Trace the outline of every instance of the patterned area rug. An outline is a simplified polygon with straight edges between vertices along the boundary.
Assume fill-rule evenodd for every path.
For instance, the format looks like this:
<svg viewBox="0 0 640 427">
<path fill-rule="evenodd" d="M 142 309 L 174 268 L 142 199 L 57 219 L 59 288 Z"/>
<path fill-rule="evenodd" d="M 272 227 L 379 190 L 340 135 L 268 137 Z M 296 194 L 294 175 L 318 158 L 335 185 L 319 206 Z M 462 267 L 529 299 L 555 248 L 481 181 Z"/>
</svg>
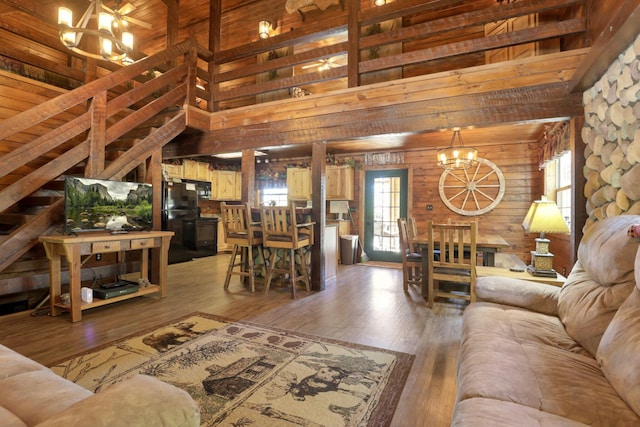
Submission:
<svg viewBox="0 0 640 427">
<path fill-rule="evenodd" d="M 57 374 L 93 391 L 97 391 L 136 373 L 151 375 L 185 390 L 200 404 L 203 426 L 221 425 L 251 427 L 258 426 L 381 426 L 389 424 L 415 356 L 402 353 L 316 337 L 240 321 L 234 321 L 203 313 L 195 313 L 164 326 L 131 336 L 115 343 L 56 364 L 52 369 Z"/>
</svg>

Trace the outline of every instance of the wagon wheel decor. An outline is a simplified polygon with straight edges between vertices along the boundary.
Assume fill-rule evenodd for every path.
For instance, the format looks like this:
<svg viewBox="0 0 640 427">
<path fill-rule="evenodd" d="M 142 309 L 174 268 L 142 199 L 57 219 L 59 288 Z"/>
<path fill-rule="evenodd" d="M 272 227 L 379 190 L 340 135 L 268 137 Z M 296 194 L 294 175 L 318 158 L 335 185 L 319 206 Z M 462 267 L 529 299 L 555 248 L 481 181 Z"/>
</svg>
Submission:
<svg viewBox="0 0 640 427">
<path fill-rule="evenodd" d="M 443 171 L 439 181 L 439 193 L 442 201 L 451 210 L 459 214 L 467 216 L 476 216 L 489 212 L 499 204 L 505 192 L 505 179 L 500 169 L 491 161 L 481 158 L 477 158 L 477 165 L 467 169 L 455 169 Z"/>
</svg>

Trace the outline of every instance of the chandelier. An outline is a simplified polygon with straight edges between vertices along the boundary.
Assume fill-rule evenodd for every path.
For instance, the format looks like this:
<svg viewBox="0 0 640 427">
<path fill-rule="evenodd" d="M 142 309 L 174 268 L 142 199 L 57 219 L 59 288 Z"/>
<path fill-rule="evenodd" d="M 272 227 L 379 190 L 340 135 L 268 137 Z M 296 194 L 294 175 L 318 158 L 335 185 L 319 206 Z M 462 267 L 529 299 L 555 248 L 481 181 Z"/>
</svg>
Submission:
<svg viewBox="0 0 640 427">
<path fill-rule="evenodd" d="M 71 8 L 63 7 L 58 7 L 58 24 L 60 28 L 60 40 L 69 50 L 84 56 L 96 59 L 128 64 L 134 62 L 128 55 L 133 51 L 133 34 L 127 30 L 127 22 L 118 10 L 114 11 L 103 5 L 101 0 L 91 0 L 89 5 L 77 24 L 73 25 Z M 80 44 L 84 35 L 88 38 L 92 38 L 94 42 L 96 53 L 90 51 L 88 47 L 92 45 L 91 40 L 85 40 L 85 44 Z M 95 25 L 95 29 L 89 27 L 90 22 Z"/>
<path fill-rule="evenodd" d="M 449 147 L 438 150 L 437 157 L 438 161 L 438 165 L 447 170 L 456 169 L 466 169 L 477 164 L 477 149 L 470 147 L 465 147 L 463 144 L 461 135 L 459 130 L 455 128 L 451 143 Z M 460 144 L 456 145 L 456 137 L 458 140 Z"/>
</svg>

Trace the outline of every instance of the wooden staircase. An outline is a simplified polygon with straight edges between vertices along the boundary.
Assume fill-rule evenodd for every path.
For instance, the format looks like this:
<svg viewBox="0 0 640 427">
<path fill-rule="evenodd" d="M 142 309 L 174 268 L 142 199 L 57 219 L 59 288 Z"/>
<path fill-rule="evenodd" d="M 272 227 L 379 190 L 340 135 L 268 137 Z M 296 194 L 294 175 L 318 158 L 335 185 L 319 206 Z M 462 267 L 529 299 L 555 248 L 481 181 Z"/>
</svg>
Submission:
<svg viewBox="0 0 640 427">
<path fill-rule="evenodd" d="M 124 179 L 133 172 L 137 179 L 154 183 L 154 199 L 160 200 L 162 147 L 187 128 L 184 104 L 196 105 L 197 47 L 194 40 L 189 40 L 26 110 L 0 122 L 0 139 L 3 151 L 0 155 L 0 273 L 6 269 L 35 246 L 40 235 L 61 232 L 64 221 L 63 175 L 73 175 L 101 179 Z"/>
</svg>

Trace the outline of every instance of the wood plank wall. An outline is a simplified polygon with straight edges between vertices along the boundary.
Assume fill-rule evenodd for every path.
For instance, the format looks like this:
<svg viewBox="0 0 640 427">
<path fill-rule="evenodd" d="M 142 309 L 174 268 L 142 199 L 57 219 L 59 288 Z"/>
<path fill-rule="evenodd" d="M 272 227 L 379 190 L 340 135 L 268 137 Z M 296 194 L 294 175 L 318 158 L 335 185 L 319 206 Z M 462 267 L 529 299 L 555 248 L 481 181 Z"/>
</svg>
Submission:
<svg viewBox="0 0 640 427">
<path fill-rule="evenodd" d="M 543 190 L 543 172 L 538 170 L 538 144 L 530 141 L 513 141 L 509 145 L 491 144 L 476 146 L 480 157 L 485 158 L 496 164 L 504 175 L 506 183 L 505 194 L 500 204 L 492 211 L 476 217 L 461 216 L 449 210 L 439 197 L 438 184 L 442 171 L 435 163 L 437 148 L 404 152 L 404 163 L 399 168 L 411 167 L 413 174 L 412 188 L 413 200 L 409 201 L 411 215 L 415 217 L 419 229 L 425 229 L 427 219 L 441 220 L 446 221 L 449 217 L 455 220 L 478 219 L 480 230 L 501 235 L 511 245 L 503 252 L 515 254 L 522 260 L 528 263 L 530 259 L 530 251 L 535 248 L 534 240 L 538 235 L 527 234 L 523 231 L 521 224 L 528 210 L 532 200 L 540 198 Z M 310 163 L 311 158 L 297 159 L 270 159 L 270 170 L 284 171 L 287 165 Z M 356 174 L 354 200 L 350 202 L 350 206 L 355 208 L 354 219 L 358 224 L 362 208 L 359 204 L 361 188 Z M 358 165 L 356 173 L 363 173 L 364 154 L 355 154 L 351 156 L 335 156 L 339 162 L 346 157 L 352 157 Z M 433 205 L 432 212 L 425 209 L 428 204 Z M 393 165 L 385 165 L 387 169 Z"/>
</svg>

